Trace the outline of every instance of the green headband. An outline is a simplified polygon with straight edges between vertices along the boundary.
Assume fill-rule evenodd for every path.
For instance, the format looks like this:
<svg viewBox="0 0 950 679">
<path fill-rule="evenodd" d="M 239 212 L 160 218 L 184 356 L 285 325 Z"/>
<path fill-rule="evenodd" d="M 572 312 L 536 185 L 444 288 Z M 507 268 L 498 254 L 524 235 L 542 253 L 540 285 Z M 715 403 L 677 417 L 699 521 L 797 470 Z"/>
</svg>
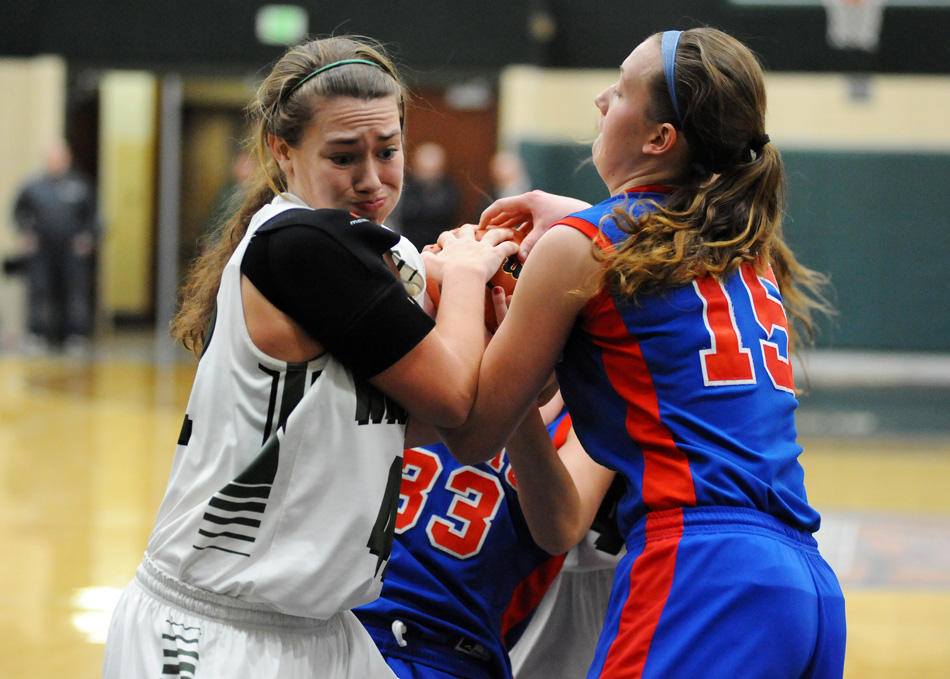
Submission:
<svg viewBox="0 0 950 679">
<path fill-rule="evenodd" d="M 384 70 L 378 63 L 372 61 L 361 59 L 345 59 L 328 64 L 312 72 L 297 83 L 290 91 L 288 96 L 298 89 L 303 84 L 313 77 L 323 72 L 336 67 L 349 64 L 365 64 Z"/>
</svg>

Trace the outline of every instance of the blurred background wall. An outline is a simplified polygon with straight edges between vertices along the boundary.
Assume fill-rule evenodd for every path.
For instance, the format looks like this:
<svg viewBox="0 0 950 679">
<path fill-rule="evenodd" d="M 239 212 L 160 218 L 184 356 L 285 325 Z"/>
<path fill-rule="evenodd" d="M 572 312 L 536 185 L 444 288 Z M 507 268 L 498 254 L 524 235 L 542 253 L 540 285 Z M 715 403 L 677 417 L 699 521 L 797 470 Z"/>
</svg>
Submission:
<svg viewBox="0 0 950 679">
<path fill-rule="evenodd" d="M 302 35 L 360 33 L 389 44 L 416 94 L 407 132 L 408 150 L 425 141 L 439 141 L 449 150 L 451 174 L 462 187 L 464 217 L 475 220 L 489 183 L 488 161 L 502 147 L 522 153 L 537 187 L 599 201 L 604 191 L 587 159 L 599 116 L 592 98 L 615 79 L 621 60 L 646 36 L 658 30 L 709 25 L 731 32 L 758 53 L 767 71 L 770 103 L 768 130 L 785 157 L 791 181 L 786 234 L 805 264 L 831 274 L 840 314 L 823 328 L 818 343 L 827 348 L 950 352 L 950 311 L 942 272 L 948 259 L 950 140 L 950 3 L 937 0 L 600 0 L 483 0 L 269 4 L 247 0 L 139 2 L 37 0 L 13 3 L 0 27 L 0 256 L 15 252 L 9 209 L 17 185 L 38 168 L 45 144 L 63 134 L 72 142 L 78 164 L 96 179 L 105 234 L 98 256 L 98 322 L 100 328 L 146 327 L 161 335 L 173 309 L 177 280 L 195 254 L 244 132 L 243 109 L 267 66 Z M 9 347 L 22 329 L 22 286 L 17 277 L 0 277 L 0 336 Z M 832 35 L 835 2 L 864 7 L 866 16 L 852 15 L 851 43 Z"/>
</svg>

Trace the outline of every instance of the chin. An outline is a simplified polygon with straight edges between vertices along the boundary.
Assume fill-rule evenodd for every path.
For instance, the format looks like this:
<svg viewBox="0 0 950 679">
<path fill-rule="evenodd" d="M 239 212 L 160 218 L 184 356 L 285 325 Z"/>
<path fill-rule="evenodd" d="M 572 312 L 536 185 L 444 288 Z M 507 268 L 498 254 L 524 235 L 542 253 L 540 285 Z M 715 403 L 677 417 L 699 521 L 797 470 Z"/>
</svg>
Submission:
<svg viewBox="0 0 950 679">
<path fill-rule="evenodd" d="M 393 210 L 393 206 L 387 203 L 381 207 L 375 209 L 371 209 L 352 207 L 352 211 L 369 220 L 379 224 L 383 224 L 385 219 L 389 217 Z"/>
<path fill-rule="evenodd" d="M 603 180 L 604 176 L 598 163 L 598 158 L 595 153 L 592 158 L 592 163 L 599 177 Z"/>
<path fill-rule="evenodd" d="M 392 214 L 393 210 L 393 206 L 387 206 L 382 209 L 375 212 L 374 216 L 371 217 L 372 220 L 379 224 L 384 224 L 386 219 Z"/>
</svg>

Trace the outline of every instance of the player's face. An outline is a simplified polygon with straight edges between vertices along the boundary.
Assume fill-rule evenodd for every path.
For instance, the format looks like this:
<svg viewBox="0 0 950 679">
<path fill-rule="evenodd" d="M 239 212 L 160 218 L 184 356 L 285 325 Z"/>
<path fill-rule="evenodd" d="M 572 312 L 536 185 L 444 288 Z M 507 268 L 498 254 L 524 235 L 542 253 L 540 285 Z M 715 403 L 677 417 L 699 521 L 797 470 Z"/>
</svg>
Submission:
<svg viewBox="0 0 950 679">
<path fill-rule="evenodd" d="M 648 40 L 638 46 L 623 63 L 618 81 L 596 96 L 595 103 L 601 113 L 600 132 L 592 147 L 593 162 L 612 195 L 623 189 L 625 184 L 635 177 L 642 158 L 642 150 L 651 130 L 646 112 L 650 102 L 648 84 L 649 77 L 660 67 L 660 48 L 656 40 Z"/>
<path fill-rule="evenodd" d="M 348 210 L 381 224 L 393 211 L 401 195 L 404 167 L 404 159 L 398 107 L 394 96 L 367 100 L 347 97 L 333 99 L 320 99 L 316 105 L 317 112 L 296 148 L 277 142 L 275 153 L 287 179 L 288 190 L 315 208 L 331 208 Z"/>
</svg>

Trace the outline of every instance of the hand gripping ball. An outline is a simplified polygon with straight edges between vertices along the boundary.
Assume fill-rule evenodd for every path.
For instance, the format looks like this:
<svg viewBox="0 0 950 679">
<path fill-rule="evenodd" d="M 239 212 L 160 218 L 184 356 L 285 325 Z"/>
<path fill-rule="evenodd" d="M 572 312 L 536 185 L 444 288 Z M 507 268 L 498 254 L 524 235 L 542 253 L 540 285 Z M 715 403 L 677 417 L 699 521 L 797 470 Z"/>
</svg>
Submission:
<svg viewBox="0 0 950 679">
<path fill-rule="evenodd" d="M 492 333 L 496 331 L 498 326 L 491 297 L 492 289 L 497 286 L 505 290 L 506 297 L 512 295 L 516 285 L 523 265 L 516 254 L 508 257 L 486 283 L 484 320 L 486 328 Z M 434 281 L 428 278 L 427 285 L 427 292 L 437 308 L 440 300 L 440 286 Z M 514 230 L 512 240 L 520 244 L 526 234 L 526 231 Z M 480 240 L 488 229 L 478 229 L 475 233 L 476 240 Z"/>
</svg>

